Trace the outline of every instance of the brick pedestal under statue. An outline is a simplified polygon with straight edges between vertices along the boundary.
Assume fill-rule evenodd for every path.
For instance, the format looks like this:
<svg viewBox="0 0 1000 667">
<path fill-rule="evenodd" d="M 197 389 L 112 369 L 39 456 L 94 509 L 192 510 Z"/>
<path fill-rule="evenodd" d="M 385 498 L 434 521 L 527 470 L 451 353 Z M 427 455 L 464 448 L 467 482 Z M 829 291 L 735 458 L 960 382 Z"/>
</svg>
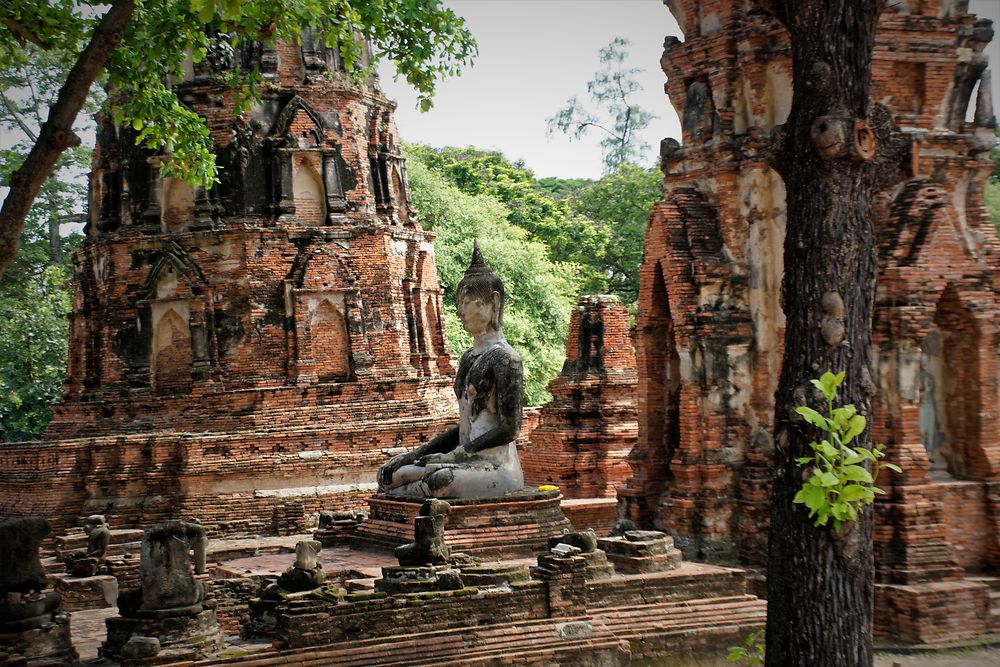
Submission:
<svg viewBox="0 0 1000 667">
<path fill-rule="evenodd" d="M 168 518 L 198 517 L 212 534 L 295 533 L 323 507 L 359 507 L 375 486 L 375 469 L 390 455 L 418 445 L 457 413 L 451 387 L 454 370 L 444 333 L 432 235 L 421 230 L 410 207 L 404 161 L 392 117 L 395 106 L 373 82 L 358 87 L 344 73 L 336 51 L 321 46 L 319 37 L 306 33 L 301 44 L 281 43 L 269 49 L 246 43 L 233 53 L 244 69 L 259 68 L 265 79 L 262 101 L 249 112 L 234 117 L 232 93 L 215 83 L 214 73 L 233 64 L 202 61 L 176 89 L 181 100 L 207 119 L 219 165 L 221 182 L 209 190 L 159 175 L 164 157 L 135 146 L 135 133 L 101 118 L 92 174 L 87 239 L 75 256 L 67 391 L 42 442 L 0 444 L 0 515 L 44 514 L 64 528 L 87 514 L 102 513 L 117 526 L 143 526 Z"/>
<path fill-rule="evenodd" d="M 526 491 L 495 498 L 461 499 L 448 499 L 451 509 L 445 519 L 445 541 L 454 551 L 487 558 L 511 558 L 528 557 L 547 548 L 548 539 L 570 529 L 571 525 L 560 509 L 561 495 L 557 492 Z M 369 518 L 359 526 L 352 542 L 386 549 L 414 541 L 413 522 L 424 501 L 419 499 L 395 498 L 379 494 L 369 499 Z"/>
</svg>

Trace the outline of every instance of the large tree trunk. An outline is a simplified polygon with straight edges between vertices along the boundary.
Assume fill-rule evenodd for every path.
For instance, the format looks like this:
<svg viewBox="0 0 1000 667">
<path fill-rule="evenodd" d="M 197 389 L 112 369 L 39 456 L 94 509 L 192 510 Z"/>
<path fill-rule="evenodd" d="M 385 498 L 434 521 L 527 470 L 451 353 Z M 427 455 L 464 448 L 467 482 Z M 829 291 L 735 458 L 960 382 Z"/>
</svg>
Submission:
<svg viewBox="0 0 1000 667">
<path fill-rule="evenodd" d="M 807 403 L 825 412 L 825 405 L 808 381 L 826 371 L 847 371 L 836 402 L 855 404 L 861 413 L 871 417 L 869 398 L 874 390 L 869 367 L 871 330 L 877 262 L 871 200 L 881 181 L 886 134 L 886 111 L 868 106 L 875 27 L 883 4 L 880 0 L 772 0 L 766 4 L 789 30 L 793 57 L 793 105 L 786 125 L 776 130 L 771 162 L 785 181 L 787 192 L 787 227 L 784 256 L 783 303 L 786 320 L 785 349 L 775 413 L 776 469 L 772 494 L 769 546 L 766 664 L 774 667 L 836 665 L 841 667 L 872 664 L 872 612 L 873 600 L 872 513 L 868 507 L 855 522 L 846 522 L 838 535 L 832 527 L 814 527 L 804 507 L 791 501 L 803 482 L 803 471 L 794 458 L 812 454 L 808 444 L 819 432 L 796 416 L 793 408 Z M 868 432 L 855 442 L 869 447 Z M 879 127 L 873 134 L 867 121 Z"/>
<path fill-rule="evenodd" d="M 37 140 L 20 168 L 11 175 L 8 193 L 0 210 L 0 277 L 16 253 L 27 214 L 45 180 L 51 174 L 60 155 L 69 147 L 79 145 L 80 140 L 73 132 L 72 127 L 92 85 L 121 39 L 122 32 L 133 14 L 135 7 L 134 0 L 116 0 L 97 26 L 89 44 L 81 53 L 49 111 L 48 119 L 42 127 Z"/>
</svg>

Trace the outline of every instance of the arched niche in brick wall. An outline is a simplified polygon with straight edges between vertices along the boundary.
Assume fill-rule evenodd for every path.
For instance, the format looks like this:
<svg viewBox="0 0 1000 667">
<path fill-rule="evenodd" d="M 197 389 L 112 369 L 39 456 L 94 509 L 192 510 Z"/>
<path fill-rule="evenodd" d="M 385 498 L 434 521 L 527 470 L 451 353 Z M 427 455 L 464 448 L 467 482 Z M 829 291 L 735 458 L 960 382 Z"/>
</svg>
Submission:
<svg viewBox="0 0 1000 667">
<path fill-rule="evenodd" d="M 445 353 L 443 340 L 441 318 L 439 314 L 437 300 L 435 295 L 428 295 L 425 301 L 424 309 L 425 319 L 427 324 L 428 342 L 428 353 L 435 357 Z"/>
<path fill-rule="evenodd" d="M 638 413 L 638 441 L 626 458 L 632 474 L 619 490 L 619 502 L 623 505 L 624 515 L 640 526 L 654 526 L 661 498 L 671 481 L 670 462 L 680 443 L 680 358 L 677 349 L 674 318 L 661 260 L 648 258 L 644 264 L 639 310 L 636 325 L 638 336 L 636 354 L 638 377 L 637 393 Z"/>
<path fill-rule="evenodd" d="M 336 137 L 342 130 L 335 112 L 321 114 L 302 97 L 294 96 L 278 114 L 267 141 L 272 150 L 273 192 L 274 211 L 279 219 L 293 218 L 299 223 L 324 225 L 334 223 L 332 215 L 345 212 L 347 206 L 342 183 L 342 160 Z"/>
<path fill-rule="evenodd" d="M 989 469 L 982 451 L 982 426 L 980 415 L 983 406 L 979 379 L 980 357 L 982 344 L 980 328 L 968 306 L 962 302 L 956 289 L 949 284 L 936 304 L 933 323 L 929 328 L 922 345 L 920 417 L 922 439 L 928 451 L 931 472 L 946 472 L 959 479 L 983 478 Z"/>
<path fill-rule="evenodd" d="M 893 200 L 888 218 L 879 231 L 879 286 L 872 337 L 879 352 L 880 390 L 875 411 L 883 417 L 874 425 L 888 445 L 887 455 L 905 467 L 902 477 L 889 483 L 903 484 L 924 483 L 927 469 L 932 480 L 964 479 L 993 480 L 1000 469 L 1000 439 L 993 407 L 998 399 L 997 321 L 1000 317 L 1000 298 L 994 285 L 994 269 L 974 257 L 948 191 L 940 184 L 917 178 L 904 186 Z"/>
<path fill-rule="evenodd" d="M 305 153 L 294 156 L 293 165 L 293 195 L 296 219 L 301 223 L 315 225 L 322 225 L 326 220 L 326 195 L 320 172 L 322 168 L 321 155 L 314 153 Z"/>
<path fill-rule="evenodd" d="M 668 465 L 668 469 L 663 471 L 669 481 L 669 463 L 680 442 L 680 363 L 675 334 L 675 324 L 671 313 L 670 298 L 666 286 L 661 262 L 657 262 L 654 269 L 653 288 L 651 304 L 642 322 L 641 353 L 641 369 L 646 379 L 642 390 L 647 408 L 643 415 L 640 426 L 648 435 L 644 440 L 661 448 L 663 459 Z"/>
<path fill-rule="evenodd" d="M 189 320 L 190 314 L 188 303 L 184 301 L 157 302 L 152 305 L 152 314 L 153 328 L 150 370 L 151 382 L 155 393 L 168 395 L 186 393 L 190 391 L 192 380 L 192 349 Z"/>
<path fill-rule="evenodd" d="M 290 276 L 285 282 L 285 299 L 288 322 L 288 379 L 300 384 L 351 380 L 368 371 L 372 362 L 368 351 L 359 298 L 354 285 L 355 277 L 333 248 L 326 246 L 302 251 L 296 261 Z"/>
<path fill-rule="evenodd" d="M 135 386 L 150 386 L 156 393 L 167 394 L 187 393 L 195 381 L 201 378 L 212 364 L 212 349 L 207 322 L 212 319 L 211 295 L 201 269 L 185 251 L 174 243 L 170 243 L 154 262 L 137 302 L 135 324 L 119 334 L 122 357 Z M 125 354 L 132 349 L 134 354 Z"/>
<path fill-rule="evenodd" d="M 401 157 L 392 168 L 392 182 L 393 192 L 396 203 L 396 209 L 399 222 L 404 225 L 409 223 L 409 199 L 403 175 L 403 163 Z"/>
</svg>

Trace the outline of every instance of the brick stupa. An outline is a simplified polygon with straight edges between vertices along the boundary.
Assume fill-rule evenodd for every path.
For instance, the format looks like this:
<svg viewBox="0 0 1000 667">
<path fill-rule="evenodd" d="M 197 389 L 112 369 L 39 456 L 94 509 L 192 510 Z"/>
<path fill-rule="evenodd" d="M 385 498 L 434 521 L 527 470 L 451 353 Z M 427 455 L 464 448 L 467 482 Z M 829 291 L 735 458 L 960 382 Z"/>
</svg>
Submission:
<svg viewBox="0 0 1000 667">
<path fill-rule="evenodd" d="M 903 183 L 879 196 L 876 207 L 880 262 L 873 342 L 875 349 L 873 441 L 883 441 L 905 473 L 878 480 L 890 493 L 876 508 L 876 633 L 914 644 L 950 642 L 992 632 L 986 582 L 965 575 L 1000 567 L 1000 443 L 997 330 L 1000 325 L 1000 243 L 982 201 L 984 183 L 991 172 L 994 122 L 985 49 L 993 34 L 991 23 L 968 14 L 968 1 L 906 0 L 890 3 L 878 24 L 871 98 L 889 106 L 912 148 Z M 793 99 L 788 33 L 765 13 L 733 0 L 667 0 L 685 39 L 668 38 L 661 63 L 668 78 L 667 93 L 682 119 L 683 143 L 663 141 L 666 198 L 654 208 L 647 231 L 638 312 L 639 440 L 632 458 L 636 470 L 621 495 L 623 511 L 639 525 L 667 529 L 688 558 L 763 565 L 766 559 L 773 397 L 781 365 L 784 322 L 780 301 L 785 217 L 785 185 L 765 161 L 773 130 L 786 119 Z"/>
<path fill-rule="evenodd" d="M 520 454 L 527 484 L 531 485 L 550 484 L 558 486 L 564 497 L 574 499 L 598 497 L 614 498 L 617 486 L 629 476 L 630 469 L 626 460 L 637 439 L 636 404 L 635 400 L 636 378 L 635 357 L 629 327 L 629 313 L 616 297 L 607 295 L 581 296 L 571 317 L 563 370 L 547 387 L 553 399 L 540 410 L 539 425 L 530 433 L 531 444 Z"/>
<path fill-rule="evenodd" d="M 135 132 L 102 121 L 91 179 L 88 237 L 76 256 L 68 377 L 65 396 L 42 442 L 0 445 L 0 515 L 40 514 L 71 525 L 82 515 L 104 512 L 119 526 L 146 525 L 163 519 L 198 517 L 212 534 L 301 531 L 304 517 L 325 506 L 356 506 L 374 488 L 375 470 L 390 452 L 417 445 L 458 414 L 451 387 L 454 370 L 444 331 L 432 235 L 421 230 L 410 207 L 405 168 L 393 120 L 394 106 L 373 82 L 358 85 L 344 71 L 337 54 L 307 32 L 301 44 L 245 45 L 232 56 L 246 70 L 258 66 L 266 81 L 262 100 L 248 114 L 233 116 L 233 96 L 213 78 L 236 62 L 199 62 L 176 89 L 181 100 L 208 120 L 222 181 L 209 190 L 159 176 L 162 157 L 135 146 Z"/>
</svg>

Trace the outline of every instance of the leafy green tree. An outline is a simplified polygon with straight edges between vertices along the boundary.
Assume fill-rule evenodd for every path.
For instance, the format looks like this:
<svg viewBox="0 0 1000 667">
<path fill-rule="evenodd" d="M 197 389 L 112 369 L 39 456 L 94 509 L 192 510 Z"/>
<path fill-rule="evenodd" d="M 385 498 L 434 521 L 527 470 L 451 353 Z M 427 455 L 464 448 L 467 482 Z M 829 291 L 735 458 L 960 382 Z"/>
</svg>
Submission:
<svg viewBox="0 0 1000 667">
<path fill-rule="evenodd" d="M 630 42 L 618 36 L 600 51 L 600 61 L 603 67 L 586 86 L 592 102 L 600 109 L 596 112 L 588 109 L 574 96 L 567 101 L 566 105 L 547 121 L 550 133 L 557 131 L 567 134 L 573 139 L 579 139 L 593 130 L 600 130 L 604 135 L 601 142 L 605 172 L 610 172 L 623 165 L 641 163 L 650 145 L 640 138 L 639 134 L 657 116 L 630 101 L 630 97 L 642 89 L 635 76 L 643 70 L 625 67 Z"/>
<path fill-rule="evenodd" d="M 994 162 L 994 169 L 985 186 L 983 201 L 990 215 L 995 226 L 1000 234 L 1000 148 L 996 148 L 991 152 L 991 156 Z M 994 132 L 1000 137 L 1000 128 Z"/>
<path fill-rule="evenodd" d="M 59 88 L 70 70 L 62 55 L 27 45 L 28 58 L 0 72 L 0 127 L 11 144 L 0 152 L 0 182 L 8 183 L 12 173 L 18 169 L 38 139 L 45 118 L 43 114 L 57 97 Z M 38 273 L 46 260 L 38 254 L 40 242 L 46 246 L 49 263 L 69 262 L 60 231 L 61 224 L 71 220 L 80 220 L 86 204 L 87 190 L 85 174 L 91 167 L 92 148 L 83 146 L 76 146 L 68 149 L 58 158 L 50 176 L 44 181 L 35 204 L 29 209 L 21 239 L 22 252 L 29 254 L 19 269 L 11 269 L 18 277 Z M 93 131 L 92 116 L 99 108 L 104 96 L 96 86 L 91 89 L 74 129 L 78 134 Z M 26 244 L 33 248 L 28 252 Z"/>
<path fill-rule="evenodd" d="M 580 266 L 566 262 L 552 262 L 545 244 L 530 239 L 526 231 L 510 223 L 508 207 L 489 194 L 468 194 L 425 165 L 417 153 L 408 163 L 410 189 L 422 225 L 436 233 L 435 252 L 440 281 L 445 294 L 445 322 L 447 334 L 455 352 L 471 346 L 471 339 L 461 326 L 455 306 L 455 290 L 470 260 L 474 240 L 478 239 L 485 258 L 491 267 L 505 282 L 507 301 L 504 317 L 504 327 L 507 338 L 522 356 L 525 368 L 525 399 L 527 405 L 540 405 L 551 398 L 545 387 L 561 368 L 564 358 L 569 315 L 579 289 Z"/>
<path fill-rule="evenodd" d="M 0 437 L 4 442 L 38 438 L 51 418 L 50 406 L 61 398 L 67 362 L 66 316 L 70 308 L 70 296 L 66 286 L 66 271 L 57 264 L 43 267 L 39 275 L 24 283 L 21 290 L 6 290 L 0 297 Z"/>
<path fill-rule="evenodd" d="M 71 270 L 70 254 L 83 238 L 77 233 L 61 237 L 60 224 L 85 209 L 86 189 L 83 175 L 90 165 L 91 149 L 78 146 L 70 148 L 60 156 L 51 174 L 43 183 L 38 198 L 29 210 L 20 238 L 21 249 L 0 278 L 0 440 L 15 440 L 39 437 L 52 416 L 49 406 L 61 397 L 65 373 L 68 332 L 66 317 L 70 302 L 69 277 Z M 42 113 L 55 98 L 69 68 L 59 55 L 29 46 L 30 58 L 0 72 L 0 125 L 10 146 L 0 151 L 0 182 L 7 182 L 11 173 L 19 167 L 37 139 L 44 120 Z M 99 104 L 95 89 L 83 108 L 94 112 Z M 76 130 L 84 132 L 90 116 L 84 115 Z"/>
<path fill-rule="evenodd" d="M 507 219 L 511 224 L 528 232 L 531 238 L 547 246 L 552 259 L 558 262 L 571 262 L 578 265 L 581 272 L 581 291 L 604 292 L 607 288 L 607 280 L 595 259 L 603 256 L 611 236 L 608 230 L 575 213 L 568 202 L 555 200 L 540 190 L 532 172 L 521 162 L 511 162 L 502 153 L 470 147 L 464 148 L 435 148 L 413 145 L 406 148 L 407 155 L 417 159 L 447 179 L 463 192 L 472 195 L 487 194 L 506 205 Z"/>
<path fill-rule="evenodd" d="M 604 228 L 611 237 L 602 255 L 593 259 L 607 280 L 607 290 L 621 297 L 625 304 L 634 304 L 638 298 L 640 265 L 642 260 L 646 226 L 653 204 L 661 198 L 662 175 L 658 169 L 645 169 L 632 165 L 623 165 L 596 182 L 582 188 L 568 200 L 574 210 Z"/>
<path fill-rule="evenodd" d="M 168 82 L 181 78 L 188 55 L 197 63 L 221 45 L 218 34 L 229 47 L 251 39 L 267 44 L 294 39 L 306 28 L 314 30 L 325 43 L 338 48 L 349 71 L 363 61 L 363 40 L 370 44 L 375 59 L 386 58 L 394 61 L 400 74 L 419 92 L 421 108 L 428 108 L 438 77 L 453 74 L 472 59 L 476 46 L 461 18 L 436 0 L 115 0 L 109 3 L 72 0 L 7 0 L 0 29 L 0 71 L 25 63 L 30 57 L 28 44 L 57 53 L 72 67 L 29 154 L 10 178 L 10 189 L 0 209 L 0 273 L 17 252 L 20 235 L 31 205 L 63 152 L 81 143 L 72 128 L 94 82 L 103 75 L 114 94 L 108 100 L 115 121 L 135 127 L 143 144 L 171 155 L 163 174 L 210 186 L 217 179 L 211 140 L 205 121 L 177 99 Z M 228 81 L 253 88 L 257 73 L 235 71 Z"/>
<path fill-rule="evenodd" d="M 592 179 L 576 178 L 542 177 L 536 180 L 535 184 L 536 188 L 544 194 L 555 200 L 564 200 L 578 193 L 580 190 L 594 182 Z"/>
</svg>

